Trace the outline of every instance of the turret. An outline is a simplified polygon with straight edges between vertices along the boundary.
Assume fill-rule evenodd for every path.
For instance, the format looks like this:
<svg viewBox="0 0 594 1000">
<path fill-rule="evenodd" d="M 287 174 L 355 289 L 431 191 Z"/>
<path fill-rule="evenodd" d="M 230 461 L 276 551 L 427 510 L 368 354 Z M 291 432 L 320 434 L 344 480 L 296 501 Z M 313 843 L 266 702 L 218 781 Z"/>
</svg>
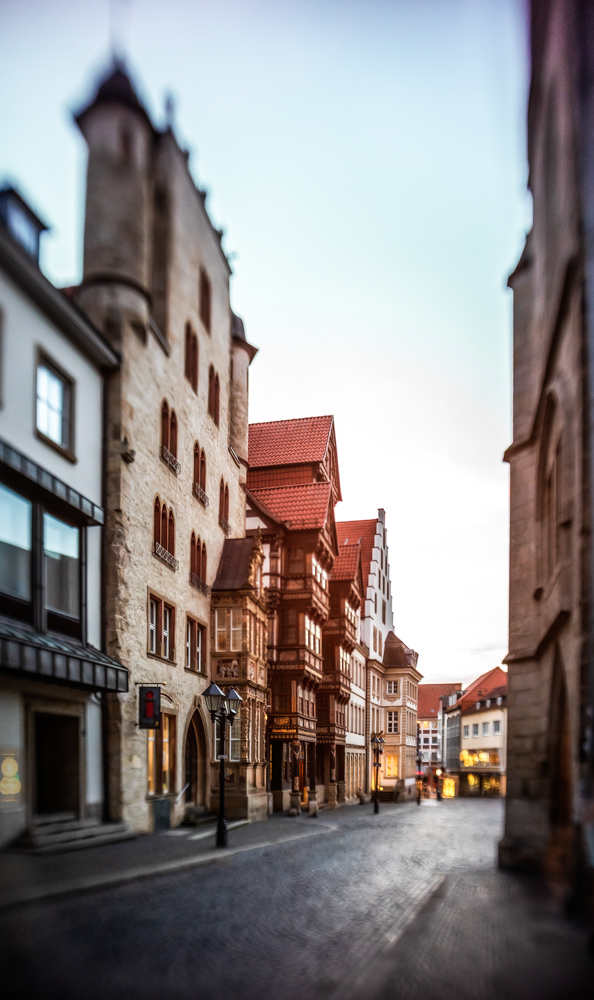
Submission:
<svg viewBox="0 0 594 1000">
<path fill-rule="evenodd" d="M 246 339 L 243 321 L 232 312 L 231 327 L 232 357 L 232 375 L 230 389 L 230 445 L 237 456 L 247 469 L 248 449 L 248 413 L 249 391 L 249 365 L 257 353 L 257 349 L 248 343 Z"/>
<path fill-rule="evenodd" d="M 83 280 L 79 300 L 100 326 L 104 328 L 110 311 L 125 312 L 131 320 L 146 321 L 150 299 L 150 283 L 153 202 L 151 179 L 151 165 L 155 131 L 122 65 L 117 62 L 100 84 L 94 96 L 74 118 L 88 145 L 88 159 L 84 246 Z"/>
</svg>

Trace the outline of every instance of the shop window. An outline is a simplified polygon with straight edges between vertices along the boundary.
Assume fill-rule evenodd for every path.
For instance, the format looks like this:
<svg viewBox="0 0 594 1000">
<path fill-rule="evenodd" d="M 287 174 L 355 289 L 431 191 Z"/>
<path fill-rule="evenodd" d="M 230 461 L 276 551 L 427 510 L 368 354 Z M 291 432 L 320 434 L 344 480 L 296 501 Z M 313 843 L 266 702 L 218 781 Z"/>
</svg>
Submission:
<svg viewBox="0 0 594 1000">
<path fill-rule="evenodd" d="M 398 759 L 397 755 L 386 754 L 386 761 L 385 778 L 398 778 Z"/>
<path fill-rule="evenodd" d="M 161 728 L 148 731 L 148 758 L 147 763 L 148 795 L 172 794 L 175 790 L 176 782 L 176 716 L 164 713 L 161 716 Z"/>
</svg>

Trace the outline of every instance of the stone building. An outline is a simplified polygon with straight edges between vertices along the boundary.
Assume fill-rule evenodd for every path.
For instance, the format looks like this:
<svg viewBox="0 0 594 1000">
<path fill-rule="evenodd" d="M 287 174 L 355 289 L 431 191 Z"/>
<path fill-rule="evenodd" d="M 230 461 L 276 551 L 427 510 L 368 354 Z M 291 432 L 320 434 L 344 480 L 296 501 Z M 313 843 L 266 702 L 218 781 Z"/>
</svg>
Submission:
<svg viewBox="0 0 594 1000">
<path fill-rule="evenodd" d="M 111 699 L 107 736 L 110 758 L 110 800 L 113 817 L 122 817 L 140 831 L 179 822 L 186 808 L 206 808 L 212 798 L 211 772 L 204 762 L 213 760 L 212 727 L 200 695 L 209 682 L 212 645 L 210 592 L 227 538 L 245 536 L 245 486 L 247 462 L 248 366 L 256 351 L 246 341 L 242 323 L 231 311 L 229 291 L 230 266 L 206 209 L 206 195 L 193 181 L 186 152 L 180 147 L 171 128 L 156 128 L 122 65 L 115 64 L 75 119 L 88 147 L 83 279 L 71 295 L 122 358 L 120 367 L 108 379 L 106 403 L 106 561 L 105 616 L 108 652 L 132 672 L 129 694 Z M 161 684 L 161 726 L 147 732 L 138 728 L 138 687 L 143 684 Z M 260 749 L 253 744 L 253 762 L 241 758 L 242 766 L 261 764 Z"/>
<path fill-rule="evenodd" d="M 104 652 L 101 608 L 101 550 L 105 515 L 102 478 L 104 377 L 117 377 L 119 357 L 101 334 L 44 276 L 39 267 L 39 239 L 45 226 L 13 188 L 0 191 L 0 846 L 25 835 L 28 846 L 46 847 L 76 843 L 102 843 L 128 835 L 123 824 L 103 822 L 107 814 L 105 750 L 103 720 L 106 697 L 128 697 L 128 670 Z"/>
<path fill-rule="evenodd" d="M 594 152 L 594 7 L 580 0 L 540 0 L 531 4 L 531 79 L 528 112 L 529 187 L 533 198 L 533 224 L 517 267 L 508 281 L 514 296 L 513 335 L 513 440 L 505 455 L 510 467 L 510 584 L 507 797 L 504 836 L 500 846 L 500 863 L 506 866 L 542 865 L 561 879 L 571 879 L 578 856 L 592 869 L 594 859 L 583 831 L 594 823 L 592 726 L 594 687 L 592 572 L 592 428 L 594 319 L 591 306 L 593 300 Z"/>
</svg>

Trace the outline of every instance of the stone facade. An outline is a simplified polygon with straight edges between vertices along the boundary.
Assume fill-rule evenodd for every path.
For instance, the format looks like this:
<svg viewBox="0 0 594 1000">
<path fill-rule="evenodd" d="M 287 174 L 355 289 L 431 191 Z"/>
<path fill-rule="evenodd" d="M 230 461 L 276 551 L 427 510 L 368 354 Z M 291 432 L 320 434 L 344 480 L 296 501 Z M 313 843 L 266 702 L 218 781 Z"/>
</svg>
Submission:
<svg viewBox="0 0 594 1000">
<path fill-rule="evenodd" d="M 188 799 L 185 776 L 188 733 L 196 739 L 201 756 L 213 760 L 212 727 L 200 699 L 210 677 L 210 589 L 227 535 L 244 537 L 247 422 L 247 368 L 254 353 L 229 305 L 230 267 L 205 209 L 205 195 L 192 180 L 185 151 L 180 148 L 171 129 L 157 131 L 142 106 L 123 67 L 115 65 L 76 120 L 88 147 L 83 281 L 74 293 L 78 304 L 105 334 L 121 356 L 121 369 L 108 380 L 106 410 L 106 498 L 105 621 L 108 651 L 131 670 L 130 694 L 110 703 L 110 809 L 141 831 L 180 821 L 186 806 L 206 807 L 211 797 L 210 768 L 203 783 L 193 783 L 199 802 Z M 139 684 L 161 684 L 161 707 L 169 727 L 152 747 L 152 735 L 137 728 Z M 186 660 L 186 638 L 194 629 L 192 643 L 202 643 Z"/>
<path fill-rule="evenodd" d="M 508 769 L 505 833 L 500 846 L 500 862 L 506 866 L 543 865 L 561 878 L 569 878 L 576 858 L 575 833 L 587 818 L 579 794 L 592 778 L 591 759 L 587 764 L 588 703 L 591 699 L 591 513 L 590 509 L 591 423 L 586 360 L 591 349 L 591 318 L 588 311 L 592 215 L 592 84 L 594 12 L 591 5 L 572 0 L 553 0 L 531 4 L 532 73 L 528 117 L 529 185 L 534 203 L 534 222 L 518 265 L 508 281 L 514 293 L 514 330 L 513 441 L 505 456 L 510 465 L 510 620 L 509 624 Z"/>
</svg>

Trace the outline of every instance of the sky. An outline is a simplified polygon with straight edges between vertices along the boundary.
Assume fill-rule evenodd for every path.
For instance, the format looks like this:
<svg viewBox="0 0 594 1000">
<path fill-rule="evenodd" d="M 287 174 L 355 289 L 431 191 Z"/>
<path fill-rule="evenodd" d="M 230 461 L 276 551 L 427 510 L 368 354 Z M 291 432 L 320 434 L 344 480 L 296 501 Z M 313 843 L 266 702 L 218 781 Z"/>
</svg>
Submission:
<svg viewBox="0 0 594 1000">
<path fill-rule="evenodd" d="M 396 634 L 419 652 L 419 668 L 427 681 L 468 681 L 503 660 L 507 646 L 509 472 L 501 457 L 511 438 L 511 292 L 505 287 L 532 221 L 527 182 L 525 124 L 529 70 L 524 0 L 168 0 L 0 0 L 0 179 L 14 182 L 49 226 L 41 262 L 46 275 L 59 285 L 76 283 L 82 271 L 85 147 L 71 119 L 109 63 L 112 42 L 122 54 L 154 121 L 163 124 L 166 96 L 173 95 L 177 141 L 189 150 L 192 176 L 209 191 L 207 206 L 214 224 L 225 228 L 224 247 L 233 262 L 232 306 L 245 320 L 248 339 L 260 349 L 250 374 L 250 420 L 259 421 L 331 413 L 335 416 L 343 501 L 336 509 L 336 519 L 373 518 L 380 507 L 386 510 Z"/>
</svg>

